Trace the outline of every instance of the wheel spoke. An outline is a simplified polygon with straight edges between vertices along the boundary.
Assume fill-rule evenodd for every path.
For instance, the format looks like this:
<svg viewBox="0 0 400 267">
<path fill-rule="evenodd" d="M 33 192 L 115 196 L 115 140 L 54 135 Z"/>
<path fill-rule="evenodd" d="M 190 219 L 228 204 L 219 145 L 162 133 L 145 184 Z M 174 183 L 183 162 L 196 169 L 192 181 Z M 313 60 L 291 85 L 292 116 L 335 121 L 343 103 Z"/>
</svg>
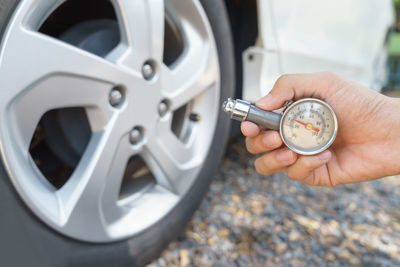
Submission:
<svg viewBox="0 0 400 267">
<path fill-rule="evenodd" d="M 163 58 L 164 38 L 164 0 L 114 0 L 117 12 L 121 26 L 122 40 L 128 48 L 126 52 L 121 59 L 121 63 L 134 69 L 140 70 L 143 63 L 147 60 L 152 59 L 161 64 Z"/>
<path fill-rule="evenodd" d="M 184 144 L 172 133 L 166 122 L 160 124 L 158 131 L 158 136 L 148 142 L 147 147 L 147 154 L 144 152 L 144 157 L 158 183 L 169 190 L 180 195 L 180 194 L 184 193 L 192 181 L 189 177 L 195 177 L 195 175 L 190 175 L 199 169 L 203 160 L 201 154 L 196 154 L 193 144 Z"/>
<path fill-rule="evenodd" d="M 102 132 L 95 133 L 73 175 L 65 186 L 59 190 L 58 195 L 64 211 L 66 228 L 77 227 L 82 224 L 82 218 L 90 218 L 93 229 L 89 230 L 95 233 L 103 233 L 107 236 L 104 224 L 106 215 L 108 217 L 113 214 L 105 214 L 104 211 L 111 213 L 116 212 L 115 205 L 118 196 L 118 192 L 126 165 L 129 158 L 134 151 L 129 147 L 127 135 L 120 137 L 120 130 L 118 126 L 117 117 L 115 116 L 107 127 L 108 129 Z M 99 236 L 94 238 L 100 239 L 105 237 Z"/>
<path fill-rule="evenodd" d="M 58 75 L 51 76 L 35 85 L 25 93 L 17 97 L 11 106 L 13 120 L 17 128 L 16 134 L 20 135 L 23 148 L 27 150 L 34 131 L 40 119 L 44 113 L 53 109 L 69 107 L 82 107 L 95 108 L 100 110 L 100 116 L 90 116 L 89 119 L 98 120 L 89 122 L 93 125 L 106 124 L 114 112 L 108 102 L 108 96 L 111 86 L 110 84 L 73 76 Z"/>
<path fill-rule="evenodd" d="M 216 60 L 216 56 L 211 48 L 211 44 L 202 40 L 200 35 L 196 34 L 193 30 L 188 29 L 188 48 L 181 57 L 181 59 L 170 69 L 164 65 L 162 69 L 162 75 L 164 91 L 163 92 L 166 98 L 170 100 L 173 109 L 175 110 L 189 102 L 208 89 L 215 85 L 215 72 L 219 69 Z M 188 28 L 191 26 L 185 26 Z"/>
<path fill-rule="evenodd" d="M 43 78 L 53 74 L 58 74 L 62 73 L 77 76 L 95 79 L 100 79 L 111 84 L 128 84 L 137 83 L 142 80 L 140 74 L 122 67 L 114 64 L 102 58 L 63 42 L 43 34 L 26 29 L 22 27 L 18 27 L 13 31 L 13 35 L 9 38 L 4 50 L 2 61 L 2 65 L 7 67 L 7 71 L 2 72 L 0 78 L 2 81 L 3 94 L 2 101 L 9 101 L 21 92 Z M 18 74 L 21 78 L 14 77 Z"/>
<path fill-rule="evenodd" d="M 112 162 L 111 166 L 107 175 L 108 178 L 104 187 L 104 190 L 101 198 L 104 215 L 106 216 L 108 221 L 113 221 L 120 217 L 123 212 L 117 205 L 118 200 L 122 182 L 126 167 L 129 160 L 133 155 L 139 152 L 134 150 L 129 142 L 128 137 L 124 137 L 121 141 L 118 146 Z"/>
</svg>

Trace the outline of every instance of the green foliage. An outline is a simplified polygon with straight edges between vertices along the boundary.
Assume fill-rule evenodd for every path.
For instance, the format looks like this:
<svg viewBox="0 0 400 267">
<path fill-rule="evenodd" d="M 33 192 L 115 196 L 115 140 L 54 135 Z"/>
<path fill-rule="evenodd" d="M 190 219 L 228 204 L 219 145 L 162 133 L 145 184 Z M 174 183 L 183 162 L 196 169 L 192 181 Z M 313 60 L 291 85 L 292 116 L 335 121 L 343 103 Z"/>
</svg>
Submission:
<svg viewBox="0 0 400 267">
<path fill-rule="evenodd" d="M 396 7 L 400 7 L 400 0 L 393 0 L 393 2 L 395 6 Z"/>
</svg>

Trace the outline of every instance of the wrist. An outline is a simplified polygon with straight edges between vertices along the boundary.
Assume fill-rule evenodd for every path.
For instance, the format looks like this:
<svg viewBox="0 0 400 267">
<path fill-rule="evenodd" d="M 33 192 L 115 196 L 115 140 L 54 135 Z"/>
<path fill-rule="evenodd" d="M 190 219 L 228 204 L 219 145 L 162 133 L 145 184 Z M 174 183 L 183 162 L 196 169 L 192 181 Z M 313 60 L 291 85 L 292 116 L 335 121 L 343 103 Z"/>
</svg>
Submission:
<svg viewBox="0 0 400 267">
<path fill-rule="evenodd" d="M 392 116 L 392 128 L 393 146 L 392 148 L 395 153 L 396 157 L 394 159 L 394 173 L 392 174 L 400 174 L 400 98 L 388 98 L 390 102 L 391 106 L 390 110 L 392 111 L 391 118 Z"/>
</svg>

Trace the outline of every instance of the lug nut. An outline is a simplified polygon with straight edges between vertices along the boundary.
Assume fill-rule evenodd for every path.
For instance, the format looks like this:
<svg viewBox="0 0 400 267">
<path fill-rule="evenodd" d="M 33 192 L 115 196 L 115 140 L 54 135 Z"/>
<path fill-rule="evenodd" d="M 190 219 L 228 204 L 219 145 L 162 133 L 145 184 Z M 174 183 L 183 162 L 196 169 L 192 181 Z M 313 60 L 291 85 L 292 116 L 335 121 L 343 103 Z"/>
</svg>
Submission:
<svg viewBox="0 0 400 267">
<path fill-rule="evenodd" d="M 169 110 L 169 106 L 167 102 L 165 100 L 161 102 L 160 103 L 158 107 L 158 112 L 160 116 L 161 117 L 165 116 Z"/>
<path fill-rule="evenodd" d="M 146 62 L 142 67 L 142 73 L 143 77 L 147 80 L 149 80 L 153 78 L 155 71 L 154 73 L 154 69 L 151 63 L 150 62 Z"/>
<path fill-rule="evenodd" d="M 114 107 L 120 105 L 123 101 L 124 97 L 123 93 L 119 87 L 115 87 L 110 91 L 109 96 L 109 101 L 110 105 Z"/>
<path fill-rule="evenodd" d="M 143 134 L 141 129 L 137 127 L 135 127 L 129 134 L 129 139 L 130 143 L 134 145 L 139 143 L 143 138 Z"/>
</svg>

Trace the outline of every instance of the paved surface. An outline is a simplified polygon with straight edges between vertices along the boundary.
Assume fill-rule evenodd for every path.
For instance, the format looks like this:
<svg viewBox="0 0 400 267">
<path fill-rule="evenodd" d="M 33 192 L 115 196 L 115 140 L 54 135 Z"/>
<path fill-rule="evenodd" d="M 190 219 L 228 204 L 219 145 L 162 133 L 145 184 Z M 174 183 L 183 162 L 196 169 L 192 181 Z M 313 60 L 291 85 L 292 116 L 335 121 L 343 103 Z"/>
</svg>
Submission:
<svg viewBox="0 0 400 267">
<path fill-rule="evenodd" d="M 179 240 L 171 244 L 158 259 L 149 266 L 319 266 L 323 265 L 340 266 L 400 266 L 400 177 L 391 177 L 371 182 L 327 188 L 310 187 L 291 180 L 283 174 L 266 177 L 256 174 L 253 168 L 254 156 L 249 155 L 244 149 L 243 139 L 240 138 L 230 145 L 225 159 L 222 164 L 206 198 Z"/>
</svg>

